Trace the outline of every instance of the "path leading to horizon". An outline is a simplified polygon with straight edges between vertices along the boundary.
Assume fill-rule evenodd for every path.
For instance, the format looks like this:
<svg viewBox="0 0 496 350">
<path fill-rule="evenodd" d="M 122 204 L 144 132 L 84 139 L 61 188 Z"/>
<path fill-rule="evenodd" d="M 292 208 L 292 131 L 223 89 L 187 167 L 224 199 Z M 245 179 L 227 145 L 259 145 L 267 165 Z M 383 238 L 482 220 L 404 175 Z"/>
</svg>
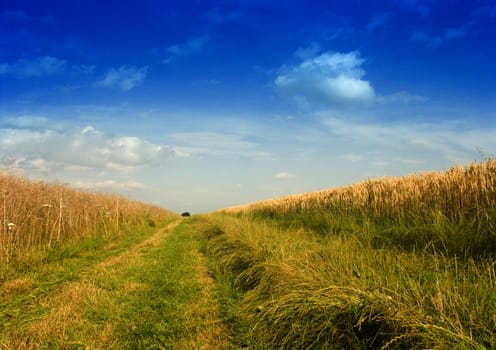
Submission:
<svg viewBox="0 0 496 350">
<path fill-rule="evenodd" d="M 79 349 L 231 349 L 227 333 L 219 315 L 214 282 L 208 273 L 205 261 L 199 250 L 199 243 L 187 221 L 178 220 L 146 237 L 142 237 L 126 247 L 118 247 L 118 243 L 108 244 L 84 254 L 80 254 L 45 267 L 45 271 L 33 272 L 6 282 L 1 286 L 0 299 L 2 303 L 0 318 L 0 349 L 31 349 L 44 348 Z M 98 258 L 105 254 L 105 259 Z"/>
</svg>

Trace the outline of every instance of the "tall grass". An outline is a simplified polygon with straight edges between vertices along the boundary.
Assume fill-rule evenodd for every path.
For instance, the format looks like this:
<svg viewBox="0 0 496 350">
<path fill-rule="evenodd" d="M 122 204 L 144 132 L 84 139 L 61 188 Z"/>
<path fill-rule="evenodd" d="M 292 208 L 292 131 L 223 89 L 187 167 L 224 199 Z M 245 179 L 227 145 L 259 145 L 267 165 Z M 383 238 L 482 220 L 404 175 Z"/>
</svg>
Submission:
<svg viewBox="0 0 496 350">
<path fill-rule="evenodd" d="M 72 240 L 90 236 L 110 236 L 120 233 L 123 229 L 130 230 L 143 225 L 151 225 L 175 214 L 161 208 L 130 200 L 114 195 L 92 192 L 76 191 L 63 184 L 52 184 L 30 181 L 24 178 L 0 172 L 0 264 L 5 265 L 15 264 L 16 260 L 23 259 L 36 252 L 46 251 L 55 245 L 59 245 Z"/>
<path fill-rule="evenodd" d="M 255 349 L 419 349 L 431 348 L 444 349 L 491 349 L 496 347 L 496 274 L 494 261 L 465 261 L 436 252 L 412 252 L 395 249 L 378 249 L 353 236 L 319 236 L 300 228 L 285 228 L 247 216 L 230 216 L 215 214 L 203 219 L 202 232 L 206 241 L 205 250 L 212 260 L 212 268 L 219 281 L 228 277 L 238 299 L 225 302 L 231 308 L 228 313 L 239 345 Z"/>
<path fill-rule="evenodd" d="M 496 230 L 496 161 L 489 160 L 464 167 L 454 167 L 448 171 L 364 181 L 347 187 L 286 197 L 223 210 L 202 219 L 206 253 L 211 257 L 213 269 L 220 279 L 230 279 L 236 299 L 230 302 L 232 321 L 246 331 L 238 335 L 239 344 L 256 349 L 276 348 L 285 349 L 491 349 L 496 348 Z"/>
<path fill-rule="evenodd" d="M 373 236 L 374 243 L 380 246 L 391 244 L 409 249 L 416 248 L 423 249 L 429 245 L 453 255 L 464 256 L 488 256 L 496 254 L 496 160 L 490 160 L 480 163 L 473 163 L 463 167 L 453 167 L 449 171 L 424 173 L 395 178 L 391 177 L 365 181 L 345 187 L 263 201 L 249 205 L 224 209 L 228 213 L 247 212 L 258 217 L 274 219 L 285 226 L 298 225 L 324 233 L 356 232 L 357 227 Z"/>
</svg>

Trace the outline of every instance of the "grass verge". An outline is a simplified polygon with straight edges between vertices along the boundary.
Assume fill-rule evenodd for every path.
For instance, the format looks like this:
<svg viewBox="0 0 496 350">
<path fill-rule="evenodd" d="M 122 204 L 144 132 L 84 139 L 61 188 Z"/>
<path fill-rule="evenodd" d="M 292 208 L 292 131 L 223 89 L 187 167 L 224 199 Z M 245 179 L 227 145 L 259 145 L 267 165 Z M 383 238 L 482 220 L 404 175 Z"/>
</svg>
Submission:
<svg viewBox="0 0 496 350">
<path fill-rule="evenodd" d="M 222 287 L 223 315 L 233 325 L 232 330 L 237 345 L 257 349 L 423 349 L 427 348 L 450 349 L 491 349 L 496 347 L 496 283 L 495 264 L 493 260 L 478 261 L 457 259 L 432 250 L 420 251 L 406 251 L 394 248 L 378 249 L 357 235 L 328 235 L 324 237 L 302 229 L 283 228 L 270 222 L 241 216 L 211 215 L 204 218 L 203 235 L 205 242 L 204 248 L 211 260 L 211 267 Z"/>
</svg>

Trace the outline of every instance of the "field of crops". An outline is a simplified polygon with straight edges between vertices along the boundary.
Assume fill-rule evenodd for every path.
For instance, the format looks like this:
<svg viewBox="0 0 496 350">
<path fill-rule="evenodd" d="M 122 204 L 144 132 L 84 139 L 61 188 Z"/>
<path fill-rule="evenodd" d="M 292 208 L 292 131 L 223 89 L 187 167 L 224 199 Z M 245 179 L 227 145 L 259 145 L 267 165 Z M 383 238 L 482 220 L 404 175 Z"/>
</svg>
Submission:
<svg viewBox="0 0 496 350">
<path fill-rule="evenodd" d="M 21 261 L 30 259 L 35 255 L 43 254 L 55 245 L 61 245 L 67 242 L 94 236 L 109 236 L 121 234 L 145 225 L 149 226 L 176 215 L 166 210 L 139 202 L 112 195 L 100 193 L 76 191 L 63 184 L 50 184 L 42 182 L 35 182 L 5 173 L 0 173 L 0 266 L 4 269 Z"/>
<path fill-rule="evenodd" d="M 274 349 L 495 349 L 496 343 L 496 161 L 489 160 L 446 171 L 366 181 L 346 187 L 264 201 L 185 219 L 177 229 L 158 230 L 164 223 L 174 221 L 178 215 L 157 207 L 107 194 L 76 191 L 64 185 L 30 181 L 7 174 L 0 174 L 0 281 L 2 285 L 0 318 L 1 344 L 25 344 L 36 333 L 39 344 L 56 344 L 65 347 L 75 338 L 81 344 L 105 344 L 110 338 L 100 339 L 101 328 L 111 333 L 120 329 L 125 342 L 137 340 L 126 324 L 138 320 L 141 339 L 162 344 L 181 343 L 191 338 L 203 346 L 202 334 L 210 334 L 217 344 L 229 344 L 229 348 Z M 183 319 L 188 312 L 199 313 L 198 296 L 211 308 L 208 318 Z M 151 326 L 149 312 L 136 319 L 136 310 L 147 310 L 152 299 L 157 303 Z M 138 306 L 131 310 L 121 302 L 128 297 Z M 188 282 L 195 286 L 190 294 L 180 292 Z M 70 304 L 72 312 L 70 321 L 65 307 Z M 191 258 L 188 264 L 179 259 L 179 255 Z M 120 313 L 107 313 L 118 304 Z M 60 326 L 56 332 L 50 328 L 54 323 Z M 97 304 L 76 302 L 89 299 Z M 54 304 L 47 308 L 46 300 Z"/>
<path fill-rule="evenodd" d="M 441 172 L 365 181 L 348 187 L 276 199 L 224 210 L 199 219 L 197 224 L 205 240 L 205 251 L 211 260 L 211 266 L 219 281 L 225 281 L 225 316 L 229 321 L 240 345 L 255 348 L 310 349 L 366 349 L 370 348 L 393 349 L 491 349 L 496 348 L 496 211 L 496 161 L 489 160 Z"/>
</svg>

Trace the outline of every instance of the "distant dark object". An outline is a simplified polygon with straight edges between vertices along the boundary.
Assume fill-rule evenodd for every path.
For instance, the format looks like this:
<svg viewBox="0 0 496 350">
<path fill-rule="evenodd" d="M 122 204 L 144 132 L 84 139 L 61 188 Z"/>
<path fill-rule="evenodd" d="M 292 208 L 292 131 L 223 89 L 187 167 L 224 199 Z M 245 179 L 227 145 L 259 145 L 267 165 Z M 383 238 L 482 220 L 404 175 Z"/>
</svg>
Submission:
<svg viewBox="0 0 496 350">
<path fill-rule="evenodd" d="M 192 215 L 188 212 L 184 212 L 180 215 L 183 217 L 189 217 Z"/>
</svg>

